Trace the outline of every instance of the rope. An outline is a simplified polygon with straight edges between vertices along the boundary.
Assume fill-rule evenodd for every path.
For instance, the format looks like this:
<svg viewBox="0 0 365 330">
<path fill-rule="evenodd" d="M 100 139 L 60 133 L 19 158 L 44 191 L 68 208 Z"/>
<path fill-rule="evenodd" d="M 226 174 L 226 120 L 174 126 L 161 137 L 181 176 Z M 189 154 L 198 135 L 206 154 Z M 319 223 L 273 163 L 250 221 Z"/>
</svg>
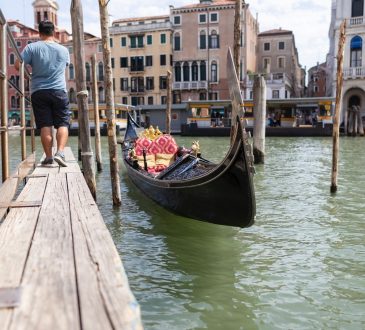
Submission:
<svg viewBox="0 0 365 330">
<path fill-rule="evenodd" d="M 95 154 L 92 152 L 81 152 L 81 156 L 92 156 Z"/>
<path fill-rule="evenodd" d="M 88 94 L 88 90 L 84 90 L 77 92 L 77 96 L 84 96 L 88 97 L 89 93 Z"/>
</svg>

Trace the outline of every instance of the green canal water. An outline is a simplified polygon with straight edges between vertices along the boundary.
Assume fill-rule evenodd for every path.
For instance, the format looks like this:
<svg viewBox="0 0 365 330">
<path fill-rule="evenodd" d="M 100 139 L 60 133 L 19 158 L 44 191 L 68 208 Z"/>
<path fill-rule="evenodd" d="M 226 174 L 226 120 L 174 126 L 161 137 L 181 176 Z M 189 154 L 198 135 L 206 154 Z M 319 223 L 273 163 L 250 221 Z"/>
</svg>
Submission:
<svg viewBox="0 0 365 330">
<path fill-rule="evenodd" d="M 330 194 L 330 181 L 332 142 L 331 138 L 266 138 L 266 165 L 256 166 L 255 186 L 257 201 L 257 222 L 249 229 L 240 229 L 208 224 L 177 216 L 157 206 L 137 190 L 127 178 L 122 165 L 121 174 L 123 206 L 119 209 L 112 208 L 109 169 L 107 163 L 107 139 L 103 138 L 104 171 L 97 176 L 98 192 L 98 204 L 120 254 L 129 279 L 130 286 L 140 304 L 145 329 L 268 329 L 365 329 L 365 139 L 342 137 L 340 143 L 340 151 L 338 191 L 334 196 Z M 228 147 L 228 138 L 199 138 L 203 157 L 217 161 L 222 159 Z M 18 161 L 19 138 L 11 136 L 12 166 Z M 194 138 L 177 138 L 180 143 L 189 146 Z M 77 144 L 75 137 L 69 141 L 75 152 Z"/>
</svg>

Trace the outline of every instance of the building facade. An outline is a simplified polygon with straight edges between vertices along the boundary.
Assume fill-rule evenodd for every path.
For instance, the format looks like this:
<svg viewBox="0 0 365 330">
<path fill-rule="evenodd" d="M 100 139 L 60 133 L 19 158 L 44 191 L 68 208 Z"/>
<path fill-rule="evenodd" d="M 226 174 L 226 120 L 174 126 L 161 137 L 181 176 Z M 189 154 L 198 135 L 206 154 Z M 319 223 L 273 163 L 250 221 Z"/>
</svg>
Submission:
<svg viewBox="0 0 365 330">
<path fill-rule="evenodd" d="M 317 65 L 313 67 L 308 70 L 308 81 L 307 96 L 310 97 L 325 97 L 326 95 L 326 88 L 327 68 L 326 63 L 322 63 L 320 64 L 318 63 Z"/>
<path fill-rule="evenodd" d="M 233 51 L 234 37 L 235 0 L 200 0 L 199 3 L 177 8 L 170 6 L 170 18 L 173 28 L 173 87 L 174 99 L 183 101 L 196 100 L 208 100 L 229 99 L 229 94 L 227 76 L 227 51 L 229 46 Z M 256 65 L 255 56 L 258 25 L 248 9 L 248 5 L 243 1 L 241 11 L 241 69 L 240 77 L 244 82 L 247 71 L 254 71 Z"/>
<path fill-rule="evenodd" d="M 267 78 L 268 99 L 283 98 L 300 97 L 304 96 L 304 90 L 305 72 L 299 63 L 298 51 L 295 44 L 295 40 L 293 32 L 288 30 L 284 30 L 280 28 L 259 33 L 258 38 L 257 63 L 257 69 L 258 73 L 266 74 Z"/>
<path fill-rule="evenodd" d="M 360 106 L 362 116 L 365 116 L 365 66 L 363 62 L 364 54 L 365 26 L 364 0 L 332 0 L 331 21 L 329 32 L 330 48 L 327 58 L 327 64 L 329 72 L 327 79 L 328 92 L 329 96 L 335 96 L 336 92 L 337 74 L 337 64 L 336 60 L 338 48 L 339 32 L 341 23 L 346 19 L 346 39 L 344 52 L 343 83 L 343 93 L 342 114 L 345 115 L 346 111 L 353 106 Z"/>
<path fill-rule="evenodd" d="M 115 94 L 115 100 L 118 103 L 129 104 L 136 106 L 162 104 L 166 104 L 167 94 L 167 72 L 172 70 L 172 29 L 169 17 L 168 15 L 150 17 L 123 19 L 114 21 L 110 29 L 112 66 L 113 70 Z M 173 103 L 179 103 L 178 99 Z"/>
</svg>

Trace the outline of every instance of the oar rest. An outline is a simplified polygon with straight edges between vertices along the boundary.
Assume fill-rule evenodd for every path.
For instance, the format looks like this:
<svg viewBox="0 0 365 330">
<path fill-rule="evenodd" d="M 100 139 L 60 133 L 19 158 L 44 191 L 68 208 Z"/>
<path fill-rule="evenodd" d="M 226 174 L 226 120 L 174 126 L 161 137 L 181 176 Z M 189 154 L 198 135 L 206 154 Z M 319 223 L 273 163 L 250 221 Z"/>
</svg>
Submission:
<svg viewBox="0 0 365 330">
<path fill-rule="evenodd" d="M 175 139 L 170 135 L 165 134 L 160 136 L 156 140 L 151 140 L 145 137 L 137 138 L 135 146 L 135 153 L 140 167 L 144 169 L 144 162 L 143 149 L 146 153 L 147 168 L 149 173 L 158 172 L 163 170 L 174 162 L 178 148 Z"/>
</svg>

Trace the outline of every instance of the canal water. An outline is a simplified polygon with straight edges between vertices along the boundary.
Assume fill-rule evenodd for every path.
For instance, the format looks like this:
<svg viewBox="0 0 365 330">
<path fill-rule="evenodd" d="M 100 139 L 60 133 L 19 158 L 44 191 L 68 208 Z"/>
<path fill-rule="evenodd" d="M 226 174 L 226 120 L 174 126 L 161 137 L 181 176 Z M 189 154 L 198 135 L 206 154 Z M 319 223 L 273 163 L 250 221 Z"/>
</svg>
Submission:
<svg viewBox="0 0 365 330">
<path fill-rule="evenodd" d="M 107 139 L 103 138 L 104 171 L 97 176 L 98 192 L 98 204 L 117 247 L 125 267 L 131 288 L 140 304 L 145 329 L 228 329 L 365 329 L 365 139 L 341 137 L 340 151 L 338 193 L 330 195 L 330 180 L 332 145 L 332 138 L 266 138 L 266 165 L 256 166 L 255 185 L 257 201 L 257 215 L 255 224 L 251 228 L 243 229 L 208 224 L 177 216 L 157 206 L 136 189 L 128 179 L 121 165 L 121 174 L 123 206 L 119 209 L 112 208 L 109 169 L 107 163 L 108 156 Z M 220 162 L 228 148 L 228 138 L 199 138 L 203 157 Z M 10 137 L 12 154 L 19 148 L 19 138 Z M 179 143 L 189 147 L 194 138 L 175 137 Z M 72 136 L 69 142 L 76 152 L 77 141 Z M 12 158 L 12 165 L 18 162 Z"/>
</svg>

